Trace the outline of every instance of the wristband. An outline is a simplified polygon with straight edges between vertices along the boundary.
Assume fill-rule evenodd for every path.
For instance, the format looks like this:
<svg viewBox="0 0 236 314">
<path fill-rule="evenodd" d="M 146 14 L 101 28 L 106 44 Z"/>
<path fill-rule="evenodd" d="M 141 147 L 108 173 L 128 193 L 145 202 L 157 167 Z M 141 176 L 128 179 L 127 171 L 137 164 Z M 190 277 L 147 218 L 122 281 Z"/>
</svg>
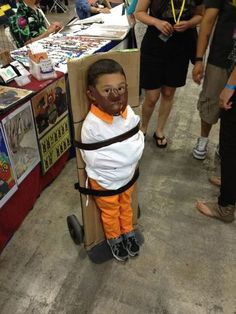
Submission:
<svg viewBox="0 0 236 314">
<path fill-rule="evenodd" d="M 199 61 L 203 61 L 203 57 L 195 57 L 195 62 Z"/>
<path fill-rule="evenodd" d="M 227 84 L 226 83 L 225 88 L 232 90 L 236 90 L 236 85 L 233 85 Z"/>
</svg>

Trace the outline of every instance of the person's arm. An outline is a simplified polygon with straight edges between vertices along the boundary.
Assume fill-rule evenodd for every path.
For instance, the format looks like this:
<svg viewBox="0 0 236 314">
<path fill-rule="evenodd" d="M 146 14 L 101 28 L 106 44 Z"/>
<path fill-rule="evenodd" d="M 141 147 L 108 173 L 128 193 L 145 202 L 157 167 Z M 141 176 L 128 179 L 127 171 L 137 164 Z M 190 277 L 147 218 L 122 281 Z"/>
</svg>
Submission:
<svg viewBox="0 0 236 314">
<path fill-rule="evenodd" d="M 30 39 L 26 42 L 25 41 L 25 45 L 26 45 L 39 40 L 47 37 L 51 34 L 57 32 L 58 32 L 61 27 L 58 26 L 57 23 L 54 23 L 50 25 L 45 32 L 38 36 Z"/>
<path fill-rule="evenodd" d="M 90 7 L 90 11 L 92 14 L 105 13 L 110 13 L 110 9 L 106 7 L 104 8 L 99 8 L 92 6 Z"/>
<path fill-rule="evenodd" d="M 193 80 L 198 84 L 200 84 L 203 76 L 204 65 L 203 62 L 203 58 L 207 49 L 209 42 L 210 37 L 215 23 L 219 12 L 219 9 L 215 8 L 207 8 L 201 22 L 200 26 L 198 39 L 197 44 L 196 58 L 197 58 L 192 72 Z"/>
<path fill-rule="evenodd" d="M 104 0 L 104 2 L 107 8 L 110 9 L 112 8 L 110 2 L 108 0 Z"/>
<path fill-rule="evenodd" d="M 174 30 L 178 32 L 183 32 L 190 28 L 194 28 L 195 27 L 201 22 L 204 12 L 204 6 L 202 5 L 200 5 L 196 7 L 194 14 L 192 18 L 186 21 L 185 20 L 181 21 L 178 23 L 174 25 Z"/>
<path fill-rule="evenodd" d="M 153 26 L 162 32 L 160 33 L 162 33 L 167 36 L 171 35 L 173 31 L 173 28 L 171 24 L 166 21 L 164 21 L 162 20 L 151 16 L 147 13 L 150 5 L 150 1 L 148 0 L 138 0 L 138 1 L 135 12 L 135 16 L 138 20 L 147 25 Z"/>
<path fill-rule="evenodd" d="M 229 100 L 236 91 L 236 66 L 235 66 L 227 82 L 227 83 L 221 93 L 219 99 L 219 106 L 224 109 L 226 110 L 231 109 L 232 105 L 232 102 Z"/>
</svg>

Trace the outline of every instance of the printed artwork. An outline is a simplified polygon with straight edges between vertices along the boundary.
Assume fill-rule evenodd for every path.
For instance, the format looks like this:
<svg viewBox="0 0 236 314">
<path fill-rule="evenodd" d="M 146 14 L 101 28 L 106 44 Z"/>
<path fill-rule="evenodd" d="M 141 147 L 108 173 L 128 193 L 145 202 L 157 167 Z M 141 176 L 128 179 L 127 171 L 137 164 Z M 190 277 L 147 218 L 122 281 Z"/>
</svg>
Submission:
<svg viewBox="0 0 236 314">
<path fill-rule="evenodd" d="M 60 34 L 56 34 L 52 37 L 48 37 L 40 40 L 40 44 L 42 44 L 53 64 L 56 70 L 63 71 L 61 72 L 67 73 L 67 63 L 68 59 L 75 58 L 81 58 L 86 55 L 90 55 L 99 50 L 103 47 L 109 43 L 109 41 L 104 39 L 87 37 L 88 36 L 78 36 L 76 31 L 71 31 L 73 32 L 67 35 Z M 17 60 L 22 63 L 26 66 L 29 66 L 28 48 L 25 46 L 15 51 L 11 51 L 11 55 L 14 60 Z M 72 26 L 78 30 L 78 25 Z M 76 33 L 76 35 L 73 34 Z"/>
<path fill-rule="evenodd" d="M 89 27 L 86 29 L 81 31 L 81 35 L 82 34 L 86 36 L 91 36 L 98 37 L 106 39 L 117 40 L 123 40 L 127 34 L 129 30 L 129 27 L 127 26 L 115 25 L 106 25 L 94 23 Z"/>
<path fill-rule="evenodd" d="M 0 127 L 0 209 L 4 204 L 14 193 L 17 189 L 17 186 L 14 174 L 13 167 L 9 152 L 5 138 L 3 130 L 1 124 Z"/>
<path fill-rule="evenodd" d="M 23 181 L 23 180 L 32 170 L 39 162 L 40 160 L 35 130 L 30 100 L 23 105 L 11 113 L 5 118 L 2 121 L 7 141 L 9 146 L 10 152 L 12 158 L 18 184 Z"/>
<path fill-rule="evenodd" d="M 42 91 L 36 95 L 32 99 L 32 105 L 35 121 L 38 140 L 51 129 L 55 126 L 57 122 L 61 120 L 68 112 L 66 94 L 65 79 L 63 77 L 58 80 L 47 87 Z"/>
<path fill-rule="evenodd" d="M 3 110 L 17 103 L 21 100 L 28 96 L 29 95 L 33 92 L 28 90 L 16 88 L 4 86 L 0 86 L 0 110 Z"/>
<path fill-rule="evenodd" d="M 65 116 L 60 122 L 43 137 L 40 139 L 39 144 L 41 156 L 41 160 L 43 173 L 46 173 L 57 160 L 62 156 L 65 151 L 67 151 L 71 144 L 70 139 L 69 125 L 68 116 Z"/>
</svg>

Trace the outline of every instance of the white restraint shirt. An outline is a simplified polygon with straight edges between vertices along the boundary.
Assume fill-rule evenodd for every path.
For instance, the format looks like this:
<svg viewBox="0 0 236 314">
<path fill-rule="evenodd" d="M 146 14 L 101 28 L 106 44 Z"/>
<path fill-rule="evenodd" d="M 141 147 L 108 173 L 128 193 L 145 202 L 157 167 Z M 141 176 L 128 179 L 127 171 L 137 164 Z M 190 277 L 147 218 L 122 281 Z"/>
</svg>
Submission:
<svg viewBox="0 0 236 314">
<path fill-rule="evenodd" d="M 86 164 L 86 171 L 89 178 L 96 180 L 99 185 L 108 190 L 117 189 L 127 184 L 132 179 L 138 162 L 142 155 L 144 147 L 144 134 L 140 131 L 128 139 L 121 142 L 114 143 L 108 146 L 95 150 L 81 150 L 82 157 Z M 83 143 L 94 143 L 109 139 L 124 133 L 135 127 L 140 120 L 139 116 L 134 113 L 134 112 L 129 105 L 126 109 L 120 116 L 112 116 L 102 111 L 93 104 L 83 124 L 81 132 L 81 139 Z"/>
</svg>

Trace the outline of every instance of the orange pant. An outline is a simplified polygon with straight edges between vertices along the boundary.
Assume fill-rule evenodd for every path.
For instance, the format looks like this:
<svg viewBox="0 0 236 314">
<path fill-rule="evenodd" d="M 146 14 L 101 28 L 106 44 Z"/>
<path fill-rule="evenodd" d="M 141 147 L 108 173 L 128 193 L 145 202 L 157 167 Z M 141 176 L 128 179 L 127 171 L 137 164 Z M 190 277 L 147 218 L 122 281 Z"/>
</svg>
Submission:
<svg viewBox="0 0 236 314">
<path fill-rule="evenodd" d="M 101 217 L 103 225 L 105 235 L 107 239 L 110 239 L 118 237 L 122 234 L 127 233 L 133 230 L 133 210 L 131 205 L 132 199 L 131 199 L 134 186 L 131 186 L 129 189 L 122 193 L 117 195 L 104 197 L 94 197 L 96 203 L 98 207 L 101 211 Z M 91 188 L 98 190 L 106 190 L 100 186 L 95 180 L 89 178 Z"/>
</svg>

